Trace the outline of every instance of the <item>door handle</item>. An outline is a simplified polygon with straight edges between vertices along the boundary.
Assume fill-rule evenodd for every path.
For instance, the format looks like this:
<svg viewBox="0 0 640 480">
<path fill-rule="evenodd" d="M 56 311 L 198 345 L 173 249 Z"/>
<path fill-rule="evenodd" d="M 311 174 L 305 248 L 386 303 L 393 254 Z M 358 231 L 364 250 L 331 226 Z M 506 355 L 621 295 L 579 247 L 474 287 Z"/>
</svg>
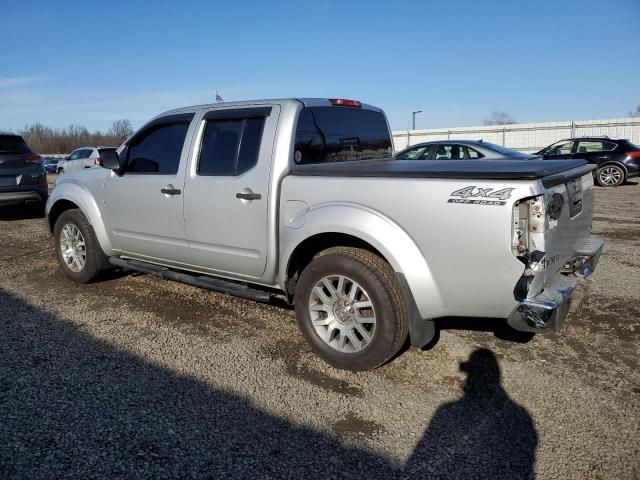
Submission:
<svg viewBox="0 0 640 480">
<path fill-rule="evenodd" d="M 238 192 L 240 193 L 236 193 L 236 198 L 244 200 L 256 200 L 261 199 L 261 194 L 252 192 L 250 193 Z"/>
<path fill-rule="evenodd" d="M 172 186 L 168 186 L 160 189 L 161 193 L 168 195 L 180 195 L 182 190 L 174 188 Z"/>
</svg>

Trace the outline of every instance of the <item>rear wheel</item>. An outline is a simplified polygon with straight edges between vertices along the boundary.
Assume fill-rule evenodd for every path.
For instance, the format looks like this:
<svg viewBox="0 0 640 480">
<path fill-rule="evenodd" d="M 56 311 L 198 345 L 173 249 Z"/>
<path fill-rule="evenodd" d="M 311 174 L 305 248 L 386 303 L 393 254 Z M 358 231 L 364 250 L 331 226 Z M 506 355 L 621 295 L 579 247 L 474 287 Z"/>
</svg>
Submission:
<svg viewBox="0 0 640 480">
<path fill-rule="evenodd" d="M 296 314 L 301 331 L 316 353 L 334 367 L 355 371 L 372 369 L 386 362 L 396 354 L 407 339 L 408 327 L 403 298 L 392 268 L 380 257 L 366 250 L 346 247 L 338 247 L 323 252 L 310 263 L 302 273 L 296 287 L 295 300 Z"/>
<path fill-rule="evenodd" d="M 73 209 L 63 212 L 57 220 L 54 227 L 54 237 L 57 259 L 66 276 L 79 283 L 87 283 L 96 277 L 107 262 L 107 257 L 102 251 L 96 238 L 94 230 L 80 210 Z"/>
<path fill-rule="evenodd" d="M 606 165 L 597 169 L 596 174 L 596 180 L 598 184 L 603 187 L 616 187 L 620 185 L 625 179 L 625 172 L 623 168 L 619 166 L 615 165 Z"/>
</svg>

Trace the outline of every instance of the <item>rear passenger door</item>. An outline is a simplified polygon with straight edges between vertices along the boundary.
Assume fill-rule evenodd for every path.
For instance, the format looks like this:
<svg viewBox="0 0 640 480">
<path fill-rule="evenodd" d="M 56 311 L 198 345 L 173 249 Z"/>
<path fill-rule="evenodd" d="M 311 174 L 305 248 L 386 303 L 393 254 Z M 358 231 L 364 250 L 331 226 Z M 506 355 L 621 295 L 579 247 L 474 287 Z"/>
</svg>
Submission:
<svg viewBox="0 0 640 480">
<path fill-rule="evenodd" d="M 194 113 L 165 116 L 153 121 L 133 136 L 120 152 L 122 166 L 120 175 L 112 173 L 106 181 L 105 192 L 105 218 L 115 247 L 130 256 L 153 260 L 170 265 L 177 265 L 187 261 L 188 253 L 183 217 L 184 179 L 191 137 L 190 126 Z"/>
<path fill-rule="evenodd" d="M 598 164 L 603 163 L 611 159 L 612 154 L 617 145 L 615 143 L 611 142 L 596 140 L 579 140 L 574 158 L 578 159 L 585 159 L 591 163 Z"/>
<path fill-rule="evenodd" d="M 191 263 L 213 272 L 259 278 L 265 271 L 267 256 L 271 163 L 279 111 L 279 106 L 259 106 L 246 108 L 220 108 L 206 112 L 198 128 L 195 147 L 185 185 L 185 225 Z"/>
</svg>

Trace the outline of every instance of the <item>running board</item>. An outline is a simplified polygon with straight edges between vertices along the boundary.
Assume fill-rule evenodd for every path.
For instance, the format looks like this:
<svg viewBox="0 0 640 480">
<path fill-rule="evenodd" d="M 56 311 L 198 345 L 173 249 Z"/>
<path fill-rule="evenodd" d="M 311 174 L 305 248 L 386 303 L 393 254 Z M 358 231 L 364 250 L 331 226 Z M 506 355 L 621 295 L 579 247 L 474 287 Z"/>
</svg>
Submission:
<svg viewBox="0 0 640 480">
<path fill-rule="evenodd" d="M 243 284 L 202 275 L 189 274 L 177 272 L 166 267 L 156 265 L 140 261 L 124 259 L 117 257 L 109 257 L 109 261 L 113 265 L 124 269 L 131 270 L 154 275 L 162 278 L 192 285 L 198 287 L 239 297 L 259 302 L 267 303 L 271 301 L 272 294 L 261 290 L 255 289 Z"/>
</svg>

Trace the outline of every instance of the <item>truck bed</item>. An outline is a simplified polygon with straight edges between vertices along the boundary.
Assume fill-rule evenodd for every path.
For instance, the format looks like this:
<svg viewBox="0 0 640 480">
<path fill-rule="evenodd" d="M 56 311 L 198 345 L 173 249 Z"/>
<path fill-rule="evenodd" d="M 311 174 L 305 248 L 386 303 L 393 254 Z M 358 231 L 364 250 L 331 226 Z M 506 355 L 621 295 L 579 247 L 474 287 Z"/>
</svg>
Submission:
<svg viewBox="0 0 640 480">
<path fill-rule="evenodd" d="M 297 166 L 291 171 L 291 175 L 316 176 L 359 177 L 392 177 L 429 178 L 515 180 L 528 180 L 549 177 L 550 183 L 554 175 L 569 170 L 580 169 L 574 173 L 576 177 L 593 169 L 586 161 L 582 160 L 406 160 L 381 159 L 368 161 L 344 162 L 311 165 Z"/>
</svg>

